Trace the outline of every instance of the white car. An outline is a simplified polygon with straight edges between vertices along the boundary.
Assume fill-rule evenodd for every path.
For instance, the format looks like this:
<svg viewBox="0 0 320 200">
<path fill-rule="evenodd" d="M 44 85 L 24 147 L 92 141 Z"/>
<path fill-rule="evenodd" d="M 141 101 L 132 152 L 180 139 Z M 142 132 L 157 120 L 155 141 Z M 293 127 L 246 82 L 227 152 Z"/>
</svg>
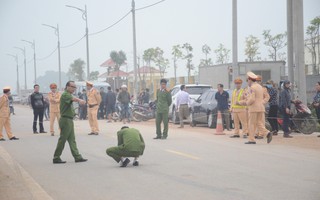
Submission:
<svg viewBox="0 0 320 200">
<path fill-rule="evenodd" d="M 198 99 L 200 95 L 211 88 L 213 88 L 209 85 L 201 84 L 185 84 L 186 88 L 186 91 L 189 93 L 191 100 L 190 104 L 197 99 Z M 182 85 L 177 85 L 173 87 L 171 91 L 172 99 L 172 103 L 169 108 L 169 117 L 172 121 L 174 124 L 179 123 L 179 117 L 177 111 L 176 113 L 176 109 L 175 105 L 178 92 L 180 91 L 180 86 Z"/>
</svg>

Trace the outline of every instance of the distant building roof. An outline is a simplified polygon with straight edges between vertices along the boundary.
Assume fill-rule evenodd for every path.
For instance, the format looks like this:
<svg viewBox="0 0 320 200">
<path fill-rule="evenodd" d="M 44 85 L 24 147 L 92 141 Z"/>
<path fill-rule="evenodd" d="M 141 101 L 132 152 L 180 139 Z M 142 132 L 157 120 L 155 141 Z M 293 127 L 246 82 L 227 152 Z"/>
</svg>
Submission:
<svg viewBox="0 0 320 200">
<path fill-rule="evenodd" d="M 152 73 L 160 73 L 160 70 L 155 69 L 154 67 L 144 66 L 142 68 L 141 66 L 137 72 L 138 73 L 143 73 L 141 74 L 145 73 L 146 73 L 146 74 L 151 72 Z M 135 71 L 130 71 L 129 74 L 133 74 L 134 72 Z"/>
<path fill-rule="evenodd" d="M 108 72 L 102 73 L 104 74 L 99 75 L 99 78 L 106 78 L 121 77 L 128 77 L 129 75 L 129 73 L 127 73 L 121 70 L 117 71 L 114 71 L 109 73 L 109 74 L 108 76 Z"/>
<path fill-rule="evenodd" d="M 116 65 L 114 61 L 110 58 L 104 62 L 99 66 L 101 67 L 114 67 Z M 124 65 L 127 63 L 122 64 Z"/>
</svg>

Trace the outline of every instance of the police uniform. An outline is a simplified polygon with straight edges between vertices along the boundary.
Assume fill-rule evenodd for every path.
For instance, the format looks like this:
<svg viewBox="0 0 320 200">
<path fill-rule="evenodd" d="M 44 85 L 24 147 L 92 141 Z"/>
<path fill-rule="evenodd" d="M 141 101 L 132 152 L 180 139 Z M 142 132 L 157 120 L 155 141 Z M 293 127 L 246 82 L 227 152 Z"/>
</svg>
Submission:
<svg viewBox="0 0 320 200">
<path fill-rule="evenodd" d="M 268 143 L 271 142 L 272 138 L 272 134 L 264 127 L 262 122 L 263 120 L 263 115 L 265 115 L 265 110 L 263 96 L 263 87 L 254 81 L 252 81 L 252 83 L 250 87 L 250 91 L 248 91 L 248 97 L 245 101 L 239 102 L 242 105 L 246 105 L 248 106 L 249 118 L 249 142 L 245 143 L 247 144 L 255 144 L 255 134 L 256 128 L 262 135 L 266 135 L 268 139 Z M 257 76 L 253 73 L 252 72 L 248 72 L 247 74 L 250 80 L 256 80 Z"/>
<path fill-rule="evenodd" d="M 101 102 L 101 96 L 99 91 L 93 87 L 93 83 L 89 82 L 86 84 L 92 87 L 90 90 L 87 90 L 88 109 L 88 115 L 89 123 L 91 128 L 91 132 L 90 135 L 98 135 L 99 131 L 97 115 L 98 113 L 99 106 Z"/>
<path fill-rule="evenodd" d="M 49 109 L 50 111 L 50 131 L 51 135 L 54 135 L 54 124 L 56 118 L 59 124 L 60 115 L 60 111 L 59 107 L 61 94 L 58 91 L 54 92 L 53 93 L 52 91 L 48 93 L 48 97 L 50 105 Z M 50 87 L 51 89 L 55 89 L 57 88 L 55 84 L 51 84 Z"/>
<path fill-rule="evenodd" d="M 270 96 L 266 87 L 262 87 L 263 89 L 263 105 L 265 106 L 268 102 L 270 98 Z M 258 126 L 264 126 L 265 128 L 265 114 L 262 116 L 262 120 L 257 123 L 262 123 Z M 257 134 L 259 138 L 263 138 L 263 134 L 259 132 L 257 133 L 259 134 Z M 257 81 L 262 81 L 262 78 L 259 74 L 258 76 Z"/>
<path fill-rule="evenodd" d="M 10 93 L 10 87 L 6 87 L 2 89 L 4 94 L 0 97 L 0 141 L 4 141 L 4 140 L 2 132 L 3 128 L 5 128 L 7 135 L 10 140 L 18 140 L 12 133 L 11 129 L 10 116 L 9 99 L 7 94 L 5 93 Z"/>
<path fill-rule="evenodd" d="M 61 96 L 60 101 L 60 113 L 61 117 L 59 121 L 59 124 L 61 131 L 60 135 L 54 155 L 53 162 L 56 163 L 63 163 L 60 157 L 63 151 L 66 141 L 68 141 L 71 151 L 72 154 L 76 162 L 83 160 L 83 159 L 78 150 L 77 147 L 75 139 L 74 126 L 73 119 L 75 115 L 73 105 L 73 97 L 69 92 L 65 91 Z"/>
<path fill-rule="evenodd" d="M 124 128 L 117 132 L 118 142 L 118 146 L 114 147 L 111 147 L 106 150 L 107 155 L 108 155 L 114 159 L 115 161 L 119 163 L 121 161 L 121 157 L 135 157 L 135 158 L 140 156 L 143 155 L 145 147 L 144 139 L 143 138 L 138 130 L 133 128 Z"/>
<path fill-rule="evenodd" d="M 171 105 L 172 101 L 172 97 L 170 91 L 169 91 L 166 89 L 161 89 L 157 90 L 157 104 L 156 123 L 156 131 L 157 137 L 154 139 L 161 139 L 159 138 L 166 139 L 168 135 L 168 120 L 169 106 Z M 161 132 L 161 123 L 162 121 L 164 125 L 163 134 Z"/>
<path fill-rule="evenodd" d="M 242 134 L 246 136 L 248 133 L 248 124 L 247 107 L 242 105 L 237 105 L 236 102 L 244 101 L 246 98 L 245 94 L 246 90 L 242 88 L 238 89 L 234 89 L 232 96 L 231 102 L 231 106 L 234 122 L 235 129 L 234 136 L 231 137 L 239 137 L 240 133 L 240 122 L 242 126 Z M 237 79 L 233 82 L 240 84 L 242 84 L 242 80 L 241 79 Z"/>
</svg>

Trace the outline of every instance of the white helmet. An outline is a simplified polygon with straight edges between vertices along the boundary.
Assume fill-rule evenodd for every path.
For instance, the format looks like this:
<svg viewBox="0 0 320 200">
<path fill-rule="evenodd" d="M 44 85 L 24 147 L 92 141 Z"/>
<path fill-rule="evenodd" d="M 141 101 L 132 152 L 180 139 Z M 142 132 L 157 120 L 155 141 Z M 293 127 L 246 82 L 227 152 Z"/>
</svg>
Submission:
<svg viewBox="0 0 320 200">
<path fill-rule="evenodd" d="M 121 88 L 127 88 L 127 85 L 122 85 Z"/>
</svg>

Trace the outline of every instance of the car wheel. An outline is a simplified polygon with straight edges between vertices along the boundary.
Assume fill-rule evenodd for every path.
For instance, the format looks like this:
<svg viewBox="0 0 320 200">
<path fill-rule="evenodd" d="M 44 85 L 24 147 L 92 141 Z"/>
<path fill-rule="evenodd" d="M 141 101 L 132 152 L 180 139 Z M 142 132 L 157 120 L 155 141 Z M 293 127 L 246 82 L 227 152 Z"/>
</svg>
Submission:
<svg viewBox="0 0 320 200">
<path fill-rule="evenodd" d="M 173 108 L 172 115 L 172 121 L 174 124 L 178 124 L 179 123 L 177 113 L 175 109 L 176 108 Z"/>
<path fill-rule="evenodd" d="M 194 119 L 194 115 L 191 111 L 189 118 L 190 118 L 190 125 L 191 127 L 195 127 L 196 125 L 196 123 Z"/>
<path fill-rule="evenodd" d="M 210 128 L 214 128 L 214 124 L 213 117 L 212 113 L 209 113 L 208 118 L 208 127 Z"/>
</svg>

